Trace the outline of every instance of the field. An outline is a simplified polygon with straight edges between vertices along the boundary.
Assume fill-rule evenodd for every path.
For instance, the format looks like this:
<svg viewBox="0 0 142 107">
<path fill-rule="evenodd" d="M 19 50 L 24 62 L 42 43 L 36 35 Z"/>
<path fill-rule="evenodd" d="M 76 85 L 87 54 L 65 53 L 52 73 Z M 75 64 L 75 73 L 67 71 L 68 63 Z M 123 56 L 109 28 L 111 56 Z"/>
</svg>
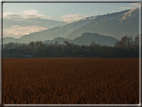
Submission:
<svg viewBox="0 0 142 107">
<path fill-rule="evenodd" d="M 139 102 L 139 58 L 134 58 L 130 59 L 128 58 L 124 59 L 112 58 L 108 59 L 102 58 L 63 58 L 31 59 L 26 58 L 20 59 L 16 59 L 8 58 L 10 59 L 3 58 L 3 69 L 2 74 L 3 76 L 2 81 L 3 83 L 2 88 L 3 104 L 138 104 Z"/>
</svg>

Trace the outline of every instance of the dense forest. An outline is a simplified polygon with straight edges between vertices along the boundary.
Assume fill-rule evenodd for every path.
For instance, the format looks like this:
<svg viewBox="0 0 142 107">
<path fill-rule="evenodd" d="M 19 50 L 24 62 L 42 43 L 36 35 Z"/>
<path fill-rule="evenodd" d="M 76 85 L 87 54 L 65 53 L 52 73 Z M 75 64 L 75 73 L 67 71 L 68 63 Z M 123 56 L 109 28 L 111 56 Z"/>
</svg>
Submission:
<svg viewBox="0 0 142 107">
<path fill-rule="evenodd" d="M 79 45 L 71 43 L 67 42 L 69 41 L 64 41 L 63 45 L 62 43 L 61 45 L 58 41 L 54 42 L 56 43 L 46 44 L 41 41 L 31 42 L 27 44 L 12 43 L 12 42 L 7 44 L 3 44 L 3 58 L 23 58 L 27 57 L 38 58 L 44 58 L 63 57 L 76 57 L 101 58 L 138 58 L 139 56 L 139 38 L 138 34 L 133 40 L 133 38 L 126 35 L 120 40 L 115 43 L 114 46 L 104 46 L 106 45 L 100 46 L 102 45 L 97 44 L 93 41 L 90 45 Z"/>
</svg>

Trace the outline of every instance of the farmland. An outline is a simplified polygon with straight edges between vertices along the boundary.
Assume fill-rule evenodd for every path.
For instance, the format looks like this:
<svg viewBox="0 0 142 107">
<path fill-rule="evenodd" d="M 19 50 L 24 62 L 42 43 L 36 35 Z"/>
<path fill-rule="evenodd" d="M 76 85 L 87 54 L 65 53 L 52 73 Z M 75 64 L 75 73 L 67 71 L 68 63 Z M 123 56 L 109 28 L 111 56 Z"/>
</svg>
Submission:
<svg viewBox="0 0 142 107">
<path fill-rule="evenodd" d="M 137 58 L 78 58 L 42 58 L 37 59 L 31 58 L 32 59 L 24 58 L 4 58 L 3 60 L 2 83 L 3 81 L 2 88 L 3 104 L 138 104 L 139 102 L 139 59 Z"/>
</svg>

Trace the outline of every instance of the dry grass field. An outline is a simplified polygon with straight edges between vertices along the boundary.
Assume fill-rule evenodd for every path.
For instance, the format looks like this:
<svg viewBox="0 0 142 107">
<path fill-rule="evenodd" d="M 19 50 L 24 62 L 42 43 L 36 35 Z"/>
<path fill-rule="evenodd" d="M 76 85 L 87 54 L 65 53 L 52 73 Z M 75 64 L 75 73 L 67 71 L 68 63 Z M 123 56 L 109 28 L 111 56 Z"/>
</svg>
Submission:
<svg viewBox="0 0 142 107">
<path fill-rule="evenodd" d="M 63 58 L 31 59 L 26 58 L 20 59 L 12 59 L 8 59 L 4 58 L 3 61 L 3 88 L 2 86 L 3 92 L 3 104 L 62 104 L 139 104 L 139 62 L 138 58 L 134 58 L 130 59 L 128 58 L 124 59 L 112 58 L 82 58 Z"/>
</svg>

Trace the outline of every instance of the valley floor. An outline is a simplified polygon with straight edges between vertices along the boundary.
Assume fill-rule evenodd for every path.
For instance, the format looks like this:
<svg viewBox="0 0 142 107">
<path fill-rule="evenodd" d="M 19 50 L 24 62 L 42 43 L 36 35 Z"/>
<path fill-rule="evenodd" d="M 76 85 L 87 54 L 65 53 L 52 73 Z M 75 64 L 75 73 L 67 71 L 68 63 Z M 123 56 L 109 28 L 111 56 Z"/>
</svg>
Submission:
<svg viewBox="0 0 142 107">
<path fill-rule="evenodd" d="M 2 86 L 2 90 L 3 104 L 138 104 L 139 102 L 139 58 L 121 58 L 123 59 L 117 58 L 48 58 L 38 59 L 30 58 L 32 59 L 24 58 L 4 58 L 3 61 L 2 82 L 3 82 Z"/>
</svg>

